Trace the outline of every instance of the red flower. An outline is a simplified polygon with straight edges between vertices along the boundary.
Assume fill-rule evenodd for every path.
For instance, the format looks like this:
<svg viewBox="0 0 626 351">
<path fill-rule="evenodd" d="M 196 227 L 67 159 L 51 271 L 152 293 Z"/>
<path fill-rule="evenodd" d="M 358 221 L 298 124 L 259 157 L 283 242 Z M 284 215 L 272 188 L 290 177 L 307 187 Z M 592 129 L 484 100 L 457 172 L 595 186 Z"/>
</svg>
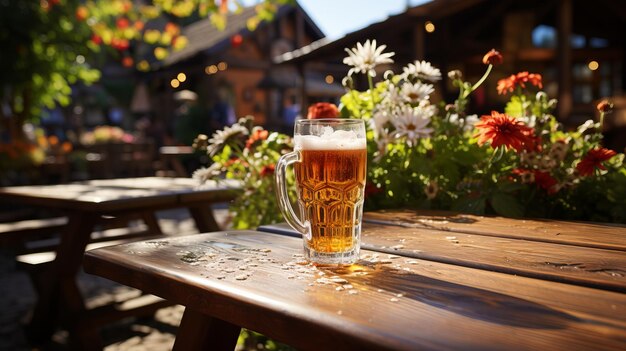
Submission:
<svg viewBox="0 0 626 351">
<path fill-rule="evenodd" d="M 273 175 L 275 171 L 275 166 L 274 164 L 270 164 L 272 165 L 263 166 L 260 172 L 260 176 L 263 177 L 271 175 Z"/>
<path fill-rule="evenodd" d="M 243 41 L 243 39 L 242 35 L 238 34 L 235 34 L 235 35 L 231 37 L 231 46 L 236 48 L 237 47 L 241 45 Z"/>
<path fill-rule="evenodd" d="M 145 26 L 145 23 L 143 21 L 139 20 L 138 19 L 135 23 L 134 21 L 134 28 L 139 31 L 143 30 Z"/>
<path fill-rule="evenodd" d="M 478 133 L 473 137 L 478 137 L 478 144 L 482 146 L 488 141 L 493 149 L 503 145 L 507 148 L 512 148 L 519 152 L 525 149 L 530 151 L 536 149 L 537 145 L 533 129 L 527 126 L 522 122 L 517 120 L 513 117 L 500 113 L 496 111 L 492 111 L 491 115 L 483 115 L 480 122 L 476 123 L 475 127 L 478 129 Z"/>
<path fill-rule="evenodd" d="M 596 168 L 603 170 L 606 170 L 606 167 L 601 163 L 613 157 L 616 153 L 615 151 L 604 148 L 597 148 L 588 151 L 584 158 L 577 164 L 576 168 L 581 176 L 585 176 L 592 175 Z"/>
<path fill-rule="evenodd" d="M 100 45 L 102 43 L 102 39 L 99 35 L 95 34 L 93 34 L 91 38 L 91 41 L 96 45 Z"/>
<path fill-rule="evenodd" d="M 134 61 L 132 57 L 126 56 L 122 59 L 122 65 L 125 67 L 131 67 L 133 65 Z"/>
<path fill-rule="evenodd" d="M 165 26 L 165 32 L 173 36 L 178 35 L 180 32 L 180 28 L 177 24 L 170 22 L 168 22 Z"/>
<path fill-rule="evenodd" d="M 523 183 L 535 183 L 537 187 L 544 189 L 548 194 L 555 194 L 558 190 L 557 186 L 558 182 L 555 178 L 553 178 L 549 172 L 537 170 L 522 169 L 516 168 L 511 173 L 520 177 Z"/>
<path fill-rule="evenodd" d="M 382 192 L 383 190 L 382 188 L 378 188 L 374 183 L 368 182 L 367 181 L 364 191 L 364 195 L 366 198 L 368 197 Z"/>
<path fill-rule="evenodd" d="M 493 65 L 497 65 L 502 64 L 503 60 L 503 56 L 497 51 L 493 49 L 483 56 L 483 60 L 482 60 L 485 65 L 489 65 L 489 64 Z"/>
<path fill-rule="evenodd" d="M 130 23 L 128 19 L 121 17 L 123 18 L 118 18 L 116 24 L 119 29 L 124 29 L 128 28 Z"/>
<path fill-rule="evenodd" d="M 613 108 L 613 104 L 611 103 L 607 100 L 604 100 L 597 104 L 597 110 L 600 112 L 608 112 Z"/>
<path fill-rule="evenodd" d="M 499 94 L 503 95 L 508 92 L 512 92 L 518 87 L 522 88 L 526 88 L 526 83 L 529 83 L 539 88 L 543 88 L 542 81 L 542 76 L 539 74 L 525 72 L 521 72 L 517 74 L 500 80 L 499 80 L 497 84 L 497 90 Z"/>
<path fill-rule="evenodd" d="M 337 106 L 331 103 L 323 102 L 312 104 L 308 109 L 307 119 L 333 118 L 339 117 L 339 112 Z"/>
<path fill-rule="evenodd" d="M 551 176 L 550 173 L 543 171 L 535 170 L 533 171 L 536 185 L 545 190 L 550 194 L 553 194 L 557 192 L 557 188 L 556 187 L 557 183 L 558 183 L 556 179 Z"/>
<path fill-rule="evenodd" d="M 115 49 L 119 51 L 123 51 L 128 49 L 130 45 L 128 39 L 114 38 L 111 41 L 111 46 Z"/>
<path fill-rule="evenodd" d="M 82 21 L 86 20 L 89 15 L 89 10 L 84 6 L 79 6 L 76 11 L 76 17 L 78 21 Z"/>
<path fill-rule="evenodd" d="M 250 148 L 257 142 L 260 141 L 268 139 L 269 133 L 267 130 L 261 129 L 255 129 L 252 134 L 248 139 L 246 142 L 246 146 L 245 147 L 249 149 Z"/>
</svg>

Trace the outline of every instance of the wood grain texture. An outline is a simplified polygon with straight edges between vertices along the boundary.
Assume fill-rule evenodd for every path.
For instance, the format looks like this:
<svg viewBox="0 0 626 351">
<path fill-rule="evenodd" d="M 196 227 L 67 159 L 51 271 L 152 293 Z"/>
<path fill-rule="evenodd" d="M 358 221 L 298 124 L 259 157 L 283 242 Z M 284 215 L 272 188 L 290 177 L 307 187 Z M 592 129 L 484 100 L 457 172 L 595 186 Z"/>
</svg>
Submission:
<svg viewBox="0 0 626 351">
<path fill-rule="evenodd" d="M 120 211 L 146 207 L 163 208 L 172 207 L 172 203 L 179 203 L 181 207 L 189 203 L 212 202 L 220 202 L 232 199 L 236 196 L 238 187 L 236 182 L 208 182 L 203 185 L 199 185 L 196 180 L 188 178 L 175 178 L 144 177 L 140 178 L 105 179 L 56 185 L 22 186 L 0 188 L 0 200 L 5 201 L 16 201 L 29 205 L 53 207 L 57 209 L 88 211 Z"/>
<path fill-rule="evenodd" d="M 337 349 L 348 350 L 405 350 L 428 349 L 498 350 L 506 349 L 525 350 L 590 349 L 623 350 L 626 346 L 626 294 L 563 284 L 369 251 L 362 252 L 363 259 L 348 269 L 331 269 L 298 264 L 301 259 L 302 242 L 298 238 L 248 231 L 231 231 L 141 242 L 89 251 L 84 260 L 86 271 L 141 289 L 227 322 L 254 330 L 303 350 Z"/>
<path fill-rule="evenodd" d="M 513 219 L 501 217 L 489 217 L 463 214 L 441 211 L 411 210 L 382 210 L 364 213 L 364 222 L 394 225 L 408 227 L 434 229 L 438 230 L 527 240 L 615 250 L 626 251 L 626 226 L 613 224 L 586 223 L 536 219 Z"/>
<path fill-rule="evenodd" d="M 420 228 L 393 227 L 382 225 L 366 223 L 362 233 L 362 247 L 371 250 L 486 270 L 573 284 L 626 293 L 626 252 L 532 241 L 435 230 Z"/>
<path fill-rule="evenodd" d="M 362 248 L 370 250 L 468 267 L 537 278 L 547 280 L 622 292 L 626 292 L 626 253 L 619 251 L 550 243 L 498 237 L 437 230 L 418 227 L 402 227 L 395 225 L 387 225 L 365 222 L 362 227 Z M 298 233 L 285 223 L 260 226 L 259 231 L 297 237 Z"/>
</svg>

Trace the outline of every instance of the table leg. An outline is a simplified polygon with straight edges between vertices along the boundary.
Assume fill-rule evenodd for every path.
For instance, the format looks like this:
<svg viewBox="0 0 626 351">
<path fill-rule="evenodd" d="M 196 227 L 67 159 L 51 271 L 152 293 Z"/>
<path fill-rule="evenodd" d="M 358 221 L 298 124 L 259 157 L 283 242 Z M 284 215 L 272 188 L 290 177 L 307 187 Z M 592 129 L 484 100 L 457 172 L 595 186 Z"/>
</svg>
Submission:
<svg viewBox="0 0 626 351">
<path fill-rule="evenodd" d="M 38 293 L 38 298 L 31 321 L 27 328 L 27 334 L 30 340 L 37 343 L 49 341 L 55 330 L 59 317 L 59 313 L 63 312 L 66 319 L 75 322 L 79 315 L 84 315 L 85 308 L 76 283 L 76 277 L 81 265 L 84 251 L 99 215 L 91 213 L 74 213 L 69 216 L 68 223 L 61 236 L 61 241 L 57 249 L 56 257 L 50 268 L 49 273 L 42 277 L 42 288 Z M 98 342 L 92 340 L 92 344 Z"/>
<path fill-rule="evenodd" d="M 174 344 L 173 351 L 188 351 L 201 350 L 230 351 L 234 351 L 241 328 L 228 322 L 186 308 Z"/>
<path fill-rule="evenodd" d="M 154 211 L 144 211 L 141 213 L 141 217 L 144 222 L 148 227 L 148 229 L 150 233 L 150 235 L 163 235 L 163 233 L 156 216 Z"/>
<path fill-rule="evenodd" d="M 213 212 L 209 205 L 202 206 L 189 207 L 189 211 L 194 219 L 197 228 L 201 233 L 217 231 L 221 230 L 214 217 Z"/>
</svg>

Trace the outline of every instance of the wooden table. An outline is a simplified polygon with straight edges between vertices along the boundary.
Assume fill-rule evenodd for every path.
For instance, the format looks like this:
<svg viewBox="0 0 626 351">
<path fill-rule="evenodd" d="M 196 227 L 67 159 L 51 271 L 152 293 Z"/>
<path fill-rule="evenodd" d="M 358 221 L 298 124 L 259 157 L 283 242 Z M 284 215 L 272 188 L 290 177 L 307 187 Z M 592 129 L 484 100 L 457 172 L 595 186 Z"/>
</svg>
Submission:
<svg viewBox="0 0 626 351">
<path fill-rule="evenodd" d="M 159 154 L 163 169 L 160 171 L 166 172 L 171 169 L 177 177 L 184 177 L 188 176 L 188 173 L 181 161 L 181 156 L 188 156 L 194 154 L 194 148 L 190 146 L 163 146 L 159 148 Z"/>
<path fill-rule="evenodd" d="M 175 350 L 232 350 L 241 327 L 249 328 L 303 350 L 508 350 L 626 350 L 626 227 L 618 226 L 538 220 L 518 220 L 432 212 L 392 211 L 366 214 L 363 229 L 363 249 L 359 263 L 346 268 L 325 268 L 302 264 L 302 241 L 280 225 L 261 228 L 289 235 L 255 231 L 228 231 L 141 242 L 89 251 L 85 257 L 85 269 L 89 272 L 141 289 L 186 306 L 175 344 Z"/>
<path fill-rule="evenodd" d="M 199 187 L 196 180 L 185 178 L 169 178 L 147 177 L 136 178 L 97 180 L 59 185 L 6 187 L 0 189 L 0 201 L 8 203 L 20 203 L 65 211 L 68 216 L 68 222 L 61 236 L 61 241 L 56 251 L 56 258 L 50 272 L 46 273 L 29 328 L 29 335 L 36 341 L 45 341 L 50 337 L 56 326 L 56 322 L 60 317 L 65 320 L 73 340 L 80 349 L 97 349 L 99 345 L 98 329 L 88 321 L 84 302 L 76 284 L 76 276 L 81 266 L 84 251 L 96 223 L 101 216 L 114 216 L 140 213 L 153 234 L 161 234 L 155 215 L 156 210 L 184 207 L 188 209 L 195 221 L 197 228 L 202 232 L 219 230 L 210 207 L 212 203 L 229 201 L 234 198 L 237 192 L 237 184 L 232 182 L 208 183 Z"/>
</svg>

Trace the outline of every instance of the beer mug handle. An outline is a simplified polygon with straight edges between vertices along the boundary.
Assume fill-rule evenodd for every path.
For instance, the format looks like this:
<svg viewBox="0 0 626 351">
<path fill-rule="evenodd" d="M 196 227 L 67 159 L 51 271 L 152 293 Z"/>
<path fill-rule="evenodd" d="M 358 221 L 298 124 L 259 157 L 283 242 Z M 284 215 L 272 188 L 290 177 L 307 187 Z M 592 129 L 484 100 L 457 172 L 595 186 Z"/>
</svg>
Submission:
<svg viewBox="0 0 626 351">
<path fill-rule="evenodd" d="M 285 219 L 289 225 L 303 235 L 309 240 L 311 239 L 311 235 L 308 221 L 304 223 L 297 216 L 291 204 L 288 193 L 286 175 L 286 168 L 290 165 L 299 161 L 299 151 L 294 151 L 280 157 L 276 167 L 275 175 L 276 189 L 279 207 L 284 216 Z"/>
</svg>

